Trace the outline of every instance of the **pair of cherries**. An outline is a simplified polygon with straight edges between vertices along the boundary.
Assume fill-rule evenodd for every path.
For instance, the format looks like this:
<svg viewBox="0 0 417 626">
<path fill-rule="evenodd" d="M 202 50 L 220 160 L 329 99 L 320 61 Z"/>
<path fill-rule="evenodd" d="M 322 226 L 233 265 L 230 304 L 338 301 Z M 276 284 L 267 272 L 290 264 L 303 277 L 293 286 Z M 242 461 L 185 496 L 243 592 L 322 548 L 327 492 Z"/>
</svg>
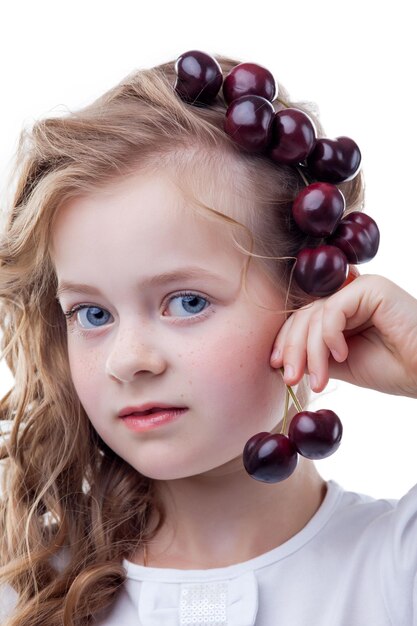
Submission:
<svg viewBox="0 0 417 626">
<path fill-rule="evenodd" d="M 283 109 L 276 112 L 271 102 L 278 96 L 277 84 L 271 72 L 262 66 L 252 63 L 241 63 L 236 66 L 223 78 L 221 67 L 213 56 L 197 50 L 191 50 L 182 54 L 175 62 L 176 80 L 174 89 L 183 100 L 197 106 L 206 106 L 215 100 L 221 88 L 227 107 L 224 125 L 225 132 L 244 149 L 265 154 L 275 162 L 296 167 L 318 181 L 311 184 L 296 197 L 292 209 L 293 218 L 300 230 L 307 234 L 318 238 L 317 245 L 302 248 L 296 258 L 294 278 L 303 291 L 313 296 L 328 296 L 338 290 L 346 281 L 349 264 L 359 264 L 372 259 L 378 250 L 380 235 L 375 220 L 361 212 L 352 212 L 343 217 L 345 202 L 342 192 L 335 185 L 353 179 L 360 169 L 361 154 L 356 142 L 344 136 L 335 139 L 317 138 L 315 126 L 307 114 L 282 102 Z"/>
<path fill-rule="evenodd" d="M 290 476 L 296 468 L 298 463 L 298 454 L 312 460 L 324 459 L 334 453 L 339 447 L 343 431 L 342 423 L 337 415 L 332 410 L 323 409 L 316 411 L 302 411 L 296 414 L 291 420 L 288 431 L 288 436 L 282 433 L 272 434 L 265 432 L 257 433 L 248 440 L 243 451 L 243 461 L 245 469 L 251 477 L 261 482 L 274 483 L 284 480 Z"/>
</svg>

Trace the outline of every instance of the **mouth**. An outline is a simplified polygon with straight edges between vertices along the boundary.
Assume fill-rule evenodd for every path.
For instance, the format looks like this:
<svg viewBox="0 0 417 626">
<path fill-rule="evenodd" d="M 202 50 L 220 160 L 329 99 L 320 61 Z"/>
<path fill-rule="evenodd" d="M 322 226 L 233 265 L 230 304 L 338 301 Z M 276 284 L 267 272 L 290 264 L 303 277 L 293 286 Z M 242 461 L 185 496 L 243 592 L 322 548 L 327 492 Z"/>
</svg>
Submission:
<svg viewBox="0 0 417 626">
<path fill-rule="evenodd" d="M 121 419 L 128 416 L 143 417 L 159 414 L 165 412 L 170 412 L 182 410 L 187 409 L 188 407 L 168 405 L 164 403 L 157 403 L 149 402 L 141 405 L 135 406 L 128 406 L 121 410 L 118 415 Z"/>
<path fill-rule="evenodd" d="M 178 420 L 182 415 L 188 411 L 188 407 L 154 407 L 154 408 L 141 411 L 134 411 L 121 417 L 122 421 L 126 427 L 137 432 L 143 432 L 154 429 Z"/>
</svg>

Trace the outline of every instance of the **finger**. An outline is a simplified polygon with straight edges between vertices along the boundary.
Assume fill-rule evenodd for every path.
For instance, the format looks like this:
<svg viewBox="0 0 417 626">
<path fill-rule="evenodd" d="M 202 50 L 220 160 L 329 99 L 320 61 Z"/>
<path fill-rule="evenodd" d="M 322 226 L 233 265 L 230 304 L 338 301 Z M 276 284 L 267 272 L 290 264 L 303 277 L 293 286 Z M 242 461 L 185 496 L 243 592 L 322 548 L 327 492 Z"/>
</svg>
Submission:
<svg viewBox="0 0 417 626">
<path fill-rule="evenodd" d="M 380 282 L 378 277 L 363 275 L 347 286 L 331 296 L 325 301 L 323 307 L 322 328 L 323 338 L 335 361 L 342 363 L 347 359 L 349 350 L 346 338 L 351 337 L 360 332 L 373 326 L 372 319 L 382 301 L 380 290 Z"/>
<path fill-rule="evenodd" d="M 329 349 L 323 338 L 323 331 L 322 327 L 323 315 L 323 308 L 320 308 L 311 318 L 308 331 L 307 346 L 307 364 L 311 389 L 316 392 L 322 391 L 327 384 L 329 379 L 328 365 L 329 357 Z"/>
<path fill-rule="evenodd" d="M 286 334 L 284 345 L 283 343 L 282 353 L 284 369 L 284 379 L 287 384 L 292 385 L 298 383 L 304 374 L 307 360 L 307 341 L 309 324 L 313 308 L 296 311 L 293 315 L 292 323 Z"/>
<path fill-rule="evenodd" d="M 347 330 L 362 328 L 372 324 L 372 318 L 376 311 L 383 301 L 383 290 L 384 282 L 382 279 L 382 287 L 379 278 L 369 275 L 362 275 L 345 287 L 328 298 L 325 305 L 326 311 L 330 316 L 334 315 L 333 311 L 339 312 L 339 315 L 335 317 L 340 334 L 340 328 Z"/>
<path fill-rule="evenodd" d="M 343 362 L 348 357 L 348 346 L 344 334 L 347 324 L 347 318 L 345 312 L 339 308 L 340 304 L 336 300 L 330 301 L 330 299 L 324 303 L 322 314 L 322 338 L 328 349 L 331 353 L 334 359 L 339 362 Z"/>
<path fill-rule="evenodd" d="M 284 348 L 288 334 L 291 328 L 294 318 L 294 314 L 291 314 L 281 327 L 275 339 L 270 360 L 272 366 L 277 368 L 283 366 L 283 354 Z"/>
<path fill-rule="evenodd" d="M 272 351 L 270 360 L 273 367 L 281 367 L 283 364 L 283 360 L 284 348 L 287 342 L 288 336 L 290 332 L 296 316 L 299 316 L 302 312 L 307 310 L 311 308 L 313 303 L 308 303 L 308 304 L 293 312 L 284 323 L 278 333 L 274 343 Z"/>
</svg>

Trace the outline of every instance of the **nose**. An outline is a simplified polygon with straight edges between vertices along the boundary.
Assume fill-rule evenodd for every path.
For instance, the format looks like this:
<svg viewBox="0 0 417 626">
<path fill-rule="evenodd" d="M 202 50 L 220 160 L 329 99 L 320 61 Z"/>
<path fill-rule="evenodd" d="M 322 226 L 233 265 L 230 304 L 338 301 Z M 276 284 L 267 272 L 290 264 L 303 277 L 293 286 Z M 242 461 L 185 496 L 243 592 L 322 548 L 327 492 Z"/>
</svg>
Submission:
<svg viewBox="0 0 417 626">
<path fill-rule="evenodd" d="M 166 360 L 161 351 L 156 345 L 155 334 L 150 328 L 144 329 L 143 325 L 136 322 L 129 325 L 129 327 L 120 328 L 114 337 L 112 345 L 106 361 L 106 374 L 111 377 L 123 382 L 131 382 L 139 372 L 148 372 L 155 375 L 160 374 L 167 368 Z"/>
</svg>

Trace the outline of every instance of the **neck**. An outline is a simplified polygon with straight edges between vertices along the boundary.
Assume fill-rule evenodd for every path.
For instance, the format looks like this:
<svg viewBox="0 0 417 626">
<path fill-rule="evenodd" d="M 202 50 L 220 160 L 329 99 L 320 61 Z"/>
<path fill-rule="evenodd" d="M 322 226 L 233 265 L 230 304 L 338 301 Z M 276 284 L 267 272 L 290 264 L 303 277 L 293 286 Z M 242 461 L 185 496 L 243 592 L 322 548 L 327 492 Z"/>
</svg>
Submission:
<svg viewBox="0 0 417 626">
<path fill-rule="evenodd" d="M 207 474 L 168 481 L 156 481 L 157 492 L 166 512 L 166 520 L 161 528 L 147 546 L 146 563 L 153 567 L 164 567 L 183 569 L 203 569 L 223 567 L 251 559 L 282 544 L 302 529 L 316 512 L 322 502 L 326 492 L 326 483 L 319 475 L 313 463 L 300 456 L 297 469 L 286 481 L 273 484 L 265 484 L 251 478 L 236 462 Z M 132 560 L 143 564 L 143 555 L 139 550 Z"/>
</svg>

